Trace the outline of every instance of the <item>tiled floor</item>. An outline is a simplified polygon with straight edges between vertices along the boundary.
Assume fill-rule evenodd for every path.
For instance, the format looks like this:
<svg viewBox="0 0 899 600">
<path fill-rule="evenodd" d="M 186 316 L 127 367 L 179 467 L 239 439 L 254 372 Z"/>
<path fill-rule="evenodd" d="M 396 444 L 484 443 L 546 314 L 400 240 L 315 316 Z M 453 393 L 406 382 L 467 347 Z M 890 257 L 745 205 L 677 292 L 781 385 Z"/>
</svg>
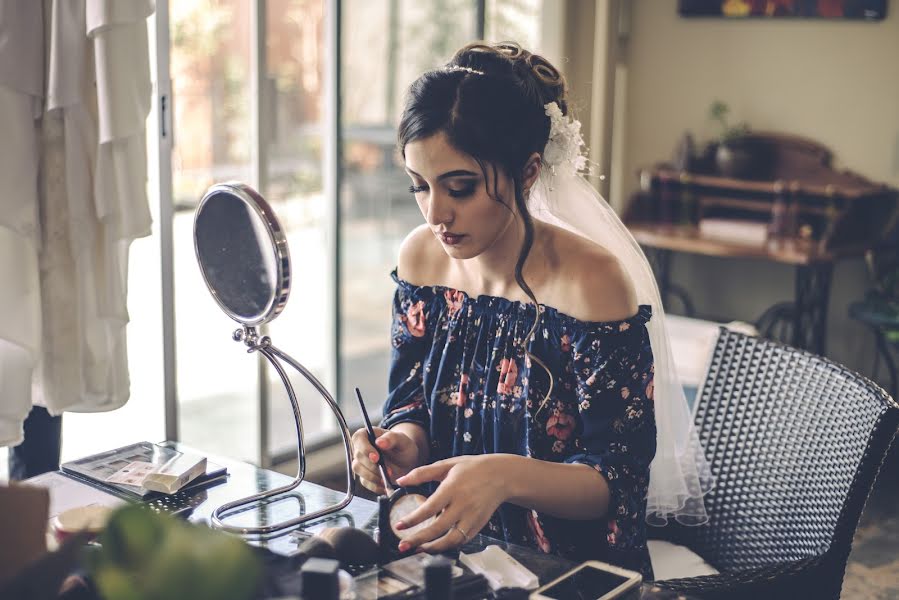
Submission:
<svg viewBox="0 0 899 600">
<path fill-rule="evenodd" d="M 884 465 L 874 489 L 868 500 L 855 536 L 844 581 L 842 598 L 854 600 L 899 600 L 899 448 L 894 444 L 893 452 Z"/>
</svg>

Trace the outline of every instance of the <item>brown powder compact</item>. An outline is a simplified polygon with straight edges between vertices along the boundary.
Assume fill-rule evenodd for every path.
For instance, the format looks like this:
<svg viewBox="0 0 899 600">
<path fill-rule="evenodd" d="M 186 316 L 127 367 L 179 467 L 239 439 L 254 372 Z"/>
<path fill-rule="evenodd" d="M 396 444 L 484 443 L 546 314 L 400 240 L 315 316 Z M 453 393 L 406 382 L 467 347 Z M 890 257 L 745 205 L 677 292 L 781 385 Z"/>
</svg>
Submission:
<svg viewBox="0 0 899 600">
<path fill-rule="evenodd" d="M 400 552 L 398 548 L 399 543 L 421 530 L 429 526 L 434 520 L 433 516 L 412 527 L 400 530 L 396 530 L 396 524 L 424 503 L 427 498 L 418 488 L 400 488 L 393 489 L 388 495 L 378 497 L 379 507 L 379 530 L 378 543 L 382 556 L 382 560 L 395 558 L 413 553 L 415 549 L 413 548 L 406 552 Z"/>
</svg>

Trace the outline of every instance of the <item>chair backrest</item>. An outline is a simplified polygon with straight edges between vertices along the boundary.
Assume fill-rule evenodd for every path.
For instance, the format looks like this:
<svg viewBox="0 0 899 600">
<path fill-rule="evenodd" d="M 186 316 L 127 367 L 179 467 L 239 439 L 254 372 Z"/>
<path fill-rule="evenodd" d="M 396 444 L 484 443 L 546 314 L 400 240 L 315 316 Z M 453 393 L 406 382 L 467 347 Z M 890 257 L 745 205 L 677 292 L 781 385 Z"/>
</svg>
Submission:
<svg viewBox="0 0 899 600">
<path fill-rule="evenodd" d="M 751 337 L 722 328 L 697 402 L 695 424 L 717 483 L 705 500 L 710 519 L 707 526 L 688 528 L 686 543 L 721 571 L 739 570 L 827 554 L 837 563 L 840 581 L 861 512 L 899 423 L 899 406 L 880 387 L 840 365 L 815 355 L 761 338 Z"/>
</svg>

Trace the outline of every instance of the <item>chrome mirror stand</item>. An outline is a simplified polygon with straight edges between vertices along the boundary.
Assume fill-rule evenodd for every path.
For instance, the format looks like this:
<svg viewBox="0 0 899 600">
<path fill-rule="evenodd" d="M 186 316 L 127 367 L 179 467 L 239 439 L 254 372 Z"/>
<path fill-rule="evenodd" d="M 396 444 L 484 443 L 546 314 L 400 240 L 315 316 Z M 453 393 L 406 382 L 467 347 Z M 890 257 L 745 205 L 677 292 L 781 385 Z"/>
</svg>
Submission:
<svg viewBox="0 0 899 600">
<path fill-rule="evenodd" d="M 299 363 L 273 345 L 268 335 L 260 337 L 255 327 L 244 326 L 234 331 L 232 337 L 235 341 L 242 342 L 248 347 L 247 353 L 258 352 L 265 357 L 278 373 L 286 389 L 292 405 L 297 434 L 298 466 L 298 474 L 291 483 L 238 500 L 226 503 L 214 510 L 211 518 L 213 526 L 229 532 L 245 535 L 265 536 L 318 518 L 340 510 L 347 506 L 354 497 L 355 480 L 353 476 L 351 462 L 352 458 L 350 433 L 344 416 L 332 396 L 316 377 Z M 241 508 L 248 508 L 262 500 L 266 500 L 295 489 L 304 481 L 306 462 L 302 420 L 296 394 L 283 366 L 282 361 L 288 364 L 305 377 L 325 399 L 338 421 L 341 430 L 345 451 L 347 481 L 346 496 L 336 504 L 295 518 L 264 526 L 240 526 L 230 525 L 224 522 L 232 513 L 237 514 Z"/>
</svg>

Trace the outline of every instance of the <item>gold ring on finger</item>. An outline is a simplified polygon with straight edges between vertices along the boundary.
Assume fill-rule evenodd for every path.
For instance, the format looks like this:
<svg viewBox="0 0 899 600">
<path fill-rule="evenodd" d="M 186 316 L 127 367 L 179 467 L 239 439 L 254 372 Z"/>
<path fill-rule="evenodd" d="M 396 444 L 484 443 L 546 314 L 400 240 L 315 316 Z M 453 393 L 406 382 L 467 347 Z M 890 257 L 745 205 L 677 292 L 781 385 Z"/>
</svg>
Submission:
<svg viewBox="0 0 899 600">
<path fill-rule="evenodd" d="M 464 542 L 468 542 L 469 541 L 469 537 L 466 531 L 459 527 L 458 523 L 454 523 L 456 524 L 451 525 L 450 529 L 453 529 L 457 531 L 462 535 Z"/>
</svg>

